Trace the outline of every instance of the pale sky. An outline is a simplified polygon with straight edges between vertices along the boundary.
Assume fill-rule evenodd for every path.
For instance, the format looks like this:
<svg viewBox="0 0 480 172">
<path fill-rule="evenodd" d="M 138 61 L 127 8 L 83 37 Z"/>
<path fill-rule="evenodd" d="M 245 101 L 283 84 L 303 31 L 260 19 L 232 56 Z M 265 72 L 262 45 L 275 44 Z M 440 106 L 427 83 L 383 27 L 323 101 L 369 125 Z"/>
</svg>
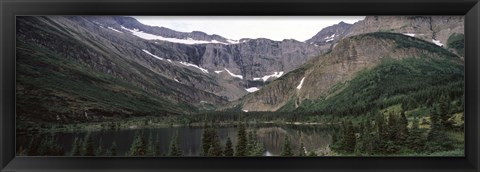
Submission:
<svg viewBox="0 0 480 172">
<path fill-rule="evenodd" d="M 320 31 L 322 28 L 336 24 L 342 21 L 352 24 L 365 18 L 365 16 L 134 16 L 138 21 L 146 25 L 155 26 L 161 26 L 182 32 L 201 31 L 210 34 L 216 34 L 231 39 L 238 40 L 242 38 L 266 38 L 278 41 L 285 39 L 294 39 L 300 41 L 304 41 L 310 38 Z"/>
</svg>

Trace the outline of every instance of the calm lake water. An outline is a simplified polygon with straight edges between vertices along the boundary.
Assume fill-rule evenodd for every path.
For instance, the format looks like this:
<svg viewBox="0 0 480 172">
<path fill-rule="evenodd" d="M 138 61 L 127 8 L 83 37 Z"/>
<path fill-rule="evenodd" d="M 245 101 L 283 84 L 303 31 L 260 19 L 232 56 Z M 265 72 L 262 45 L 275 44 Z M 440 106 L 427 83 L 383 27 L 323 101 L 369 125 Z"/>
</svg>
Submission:
<svg viewBox="0 0 480 172">
<path fill-rule="evenodd" d="M 137 129 L 113 131 L 97 131 L 91 132 L 96 149 L 101 143 L 104 149 L 110 148 L 114 140 L 117 146 L 117 156 L 123 156 L 130 149 L 135 133 L 139 132 L 143 134 L 147 141 L 150 134 L 155 138 L 158 133 L 160 140 L 160 148 L 162 154 L 167 154 L 172 137 L 176 133 L 178 133 L 178 137 L 184 156 L 200 156 L 201 151 L 201 141 L 204 128 L 200 127 L 186 127 L 153 128 L 149 129 Z M 307 152 L 314 151 L 318 154 L 328 152 L 331 141 L 331 136 L 334 131 L 331 127 L 320 125 L 283 125 L 279 126 L 272 125 L 266 126 L 247 127 L 247 132 L 252 131 L 256 133 L 257 140 L 263 143 L 267 150 L 263 155 L 270 156 L 280 155 L 285 136 L 288 136 L 295 154 L 298 152 L 301 142 L 303 142 Z M 43 137 L 55 139 L 64 149 L 67 152 L 66 155 L 70 155 L 74 138 L 77 137 L 83 139 L 86 134 L 85 132 L 63 132 L 61 133 L 53 133 Z M 230 137 L 235 147 L 237 140 L 237 127 L 225 127 L 215 128 L 221 140 L 223 147 L 228 137 Z M 25 136 L 17 136 L 17 144 L 28 148 L 29 138 Z"/>
</svg>

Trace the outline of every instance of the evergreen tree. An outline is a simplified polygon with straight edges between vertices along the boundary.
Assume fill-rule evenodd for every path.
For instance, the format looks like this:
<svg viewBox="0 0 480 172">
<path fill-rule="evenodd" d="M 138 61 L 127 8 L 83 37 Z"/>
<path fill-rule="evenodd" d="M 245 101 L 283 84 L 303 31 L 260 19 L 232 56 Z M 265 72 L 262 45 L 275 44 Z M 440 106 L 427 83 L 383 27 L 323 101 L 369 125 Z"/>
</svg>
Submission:
<svg viewBox="0 0 480 172">
<path fill-rule="evenodd" d="M 304 146 L 303 142 L 301 142 L 300 145 L 298 153 L 298 156 L 306 156 L 306 150 Z"/>
<path fill-rule="evenodd" d="M 172 156 L 182 156 L 182 152 L 178 145 L 178 136 L 176 133 L 172 138 L 169 149 L 169 154 L 167 155 Z"/>
<path fill-rule="evenodd" d="M 95 156 L 95 152 L 93 146 L 93 139 L 90 132 L 88 132 L 85 137 L 84 140 L 83 146 L 83 150 L 84 156 Z"/>
<path fill-rule="evenodd" d="M 252 131 L 251 130 L 248 134 L 247 144 L 247 148 L 246 149 L 247 155 L 254 155 L 255 153 L 256 142 L 256 138 L 254 132 Z"/>
<path fill-rule="evenodd" d="M 115 141 L 113 141 L 112 145 L 109 150 L 109 155 L 112 156 L 117 156 L 117 146 Z"/>
<path fill-rule="evenodd" d="M 72 147 L 71 156 L 80 156 L 82 155 L 81 150 L 81 144 L 82 140 L 79 140 L 78 137 L 75 137 L 74 140 Z"/>
<path fill-rule="evenodd" d="M 416 152 L 419 152 L 423 150 L 425 146 L 425 140 L 423 136 L 423 132 L 419 129 L 419 121 L 417 117 L 416 116 L 412 122 L 412 126 L 410 130 L 407 138 L 405 142 L 407 147 L 412 150 Z"/>
<path fill-rule="evenodd" d="M 293 152 L 291 146 L 291 144 L 289 140 L 288 136 L 285 136 L 285 138 L 282 148 L 281 156 L 293 156 Z"/>
<path fill-rule="evenodd" d="M 365 153 L 367 150 L 367 145 L 371 143 L 369 143 L 370 141 L 369 135 L 370 133 L 369 128 L 366 123 L 367 123 L 365 120 L 364 122 L 359 125 L 361 125 L 360 130 L 360 134 L 359 139 L 356 140 L 356 146 L 354 152 L 358 154 Z"/>
<path fill-rule="evenodd" d="M 213 139 L 212 133 L 213 133 L 211 128 L 210 127 L 206 127 L 203 132 L 202 137 L 202 145 L 203 155 L 206 156 L 208 155 L 210 148 L 212 144 L 212 137 Z"/>
<path fill-rule="evenodd" d="M 215 130 L 212 130 L 212 140 L 211 145 L 209 149 L 208 156 L 222 156 L 222 149 L 219 136 Z"/>
<path fill-rule="evenodd" d="M 225 157 L 226 156 L 232 156 L 234 155 L 233 144 L 230 138 L 231 137 L 228 137 L 225 145 L 225 149 L 223 153 Z"/>
<path fill-rule="evenodd" d="M 450 109 L 450 103 L 448 103 L 449 99 L 450 98 L 445 98 L 445 96 L 443 96 L 440 98 L 439 107 L 439 114 L 440 116 L 443 129 L 452 129 L 453 125 L 453 121 L 452 123 L 449 119 L 451 118 Z"/>
<path fill-rule="evenodd" d="M 237 144 L 235 148 L 235 156 L 246 156 L 247 154 L 247 136 L 245 126 L 242 124 L 240 124 L 239 129 L 237 135 Z"/>
<path fill-rule="evenodd" d="M 398 123 L 396 117 L 393 113 L 389 113 L 387 125 L 388 137 L 388 141 L 394 141 L 396 140 L 396 136 L 398 132 L 398 128 L 397 125 Z"/>
<path fill-rule="evenodd" d="M 350 121 L 346 123 L 348 124 L 347 125 L 345 133 L 344 142 L 344 148 L 345 152 L 349 153 L 353 153 L 354 149 L 355 149 L 356 141 L 356 137 L 354 127 L 352 122 Z"/>
<path fill-rule="evenodd" d="M 265 153 L 266 149 L 264 145 L 262 144 L 264 143 L 256 142 L 256 145 L 253 152 L 252 156 L 261 156 Z"/>
<path fill-rule="evenodd" d="M 446 134 L 444 130 L 444 125 L 442 125 L 442 120 L 439 114 L 439 108 L 437 108 L 436 113 L 432 113 L 431 116 L 431 125 L 430 130 L 428 134 L 425 149 L 430 152 L 441 151 L 449 150 L 453 149 L 453 142 Z"/>
<path fill-rule="evenodd" d="M 102 151 L 104 151 L 103 148 L 103 143 L 102 138 L 100 138 L 99 142 L 98 146 L 99 145 L 96 151 L 96 155 L 98 156 L 102 156 L 104 152 Z"/>
<path fill-rule="evenodd" d="M 154 156 L 155 154 L 155 137 L 154 139 L 153 134 L 150 130 L 149 134 L 147 147 L 146 154 L 146 155 L 150 156 Z"/>
<path fill-rule="evenodd" d="M 157 133 L 154 145 L 154 156 L 159 156 L 161 155 L 160 148 L 160 138 L 158 133 Z"/>
<path fill-rule="evenodd" d="M 144 156 L 146 155 L 147 147 L 146 142 L 144 138 L 142 133 L 137 132 L 130 148 L 129 155 L 132 156 Z"/>
<path fill-rule="evenodd" d="M 397 127 L 396 139 L 396 143 L 402 145 L 404 145 L 403 144 L 407 138 L 409 133 L 408 132 L 408 121 L 406 117 L 405 112 L 402 112 L 400 115 L 400 116 Z"/>
</svg>

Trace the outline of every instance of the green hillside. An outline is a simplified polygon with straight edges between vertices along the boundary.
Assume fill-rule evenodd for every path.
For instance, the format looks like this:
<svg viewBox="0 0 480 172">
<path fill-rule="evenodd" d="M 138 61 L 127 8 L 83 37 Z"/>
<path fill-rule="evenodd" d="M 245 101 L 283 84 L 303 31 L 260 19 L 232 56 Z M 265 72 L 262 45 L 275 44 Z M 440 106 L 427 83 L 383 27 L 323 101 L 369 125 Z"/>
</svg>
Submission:
<svg viewBox="0 0 480 172">
<path fill-rule="evenodd" d="M 401 60 L 385 59 L 377 66 L 372 69 L 367 69 L 357 74 L 355 78 L 345 83 L 340 83 L 333 87 L 323 99 L 317 100 L 305 100 L 296 111 L 302 112 L 315 112 L 321 114 L 348 115 L 363 114 L 378 109 L 382 109 L 394 105 L 401 104 L 404 109 L 413 109 L 420 106 L 430 105 L 438 100 L 442 95 L 449 97 L 460 111 L 463 96 L 464 76 L 464 65 L 456 59 L 446 59 L 408 58 Z"/>
</svg>

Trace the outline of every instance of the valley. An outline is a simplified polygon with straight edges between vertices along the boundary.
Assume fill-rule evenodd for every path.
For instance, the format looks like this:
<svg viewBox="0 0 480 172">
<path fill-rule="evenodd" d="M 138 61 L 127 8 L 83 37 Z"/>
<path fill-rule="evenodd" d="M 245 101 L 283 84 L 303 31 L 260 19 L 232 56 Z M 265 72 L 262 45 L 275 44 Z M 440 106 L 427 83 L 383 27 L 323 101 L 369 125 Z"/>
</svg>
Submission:
<svg viewBox="0 0 480 172">
<path fill-rule="evenodd" d="M 313 156 L 428 155 L 444 155 L 463 156 L 464 94 L 464 49 L 463 18 L 454 16 L 389 17 L 383 16 L 369 16 L 353 25 L 343 22 L 324 28 L 305 42 L 289 39 L 275 41 L 264 38 L 234 40 L 217 35 L 210 35 L 199 31 L 181 32 L 162 27 L 145 25 L 131 17 L 113 16 L 64 16 L 30 17 L 17 17 L 17 135 L 19 143 L 17 150 L 19 155 L 124 156 L 226 156 L 228 146 L 233 150 L 231 156 Z M 102 135 L 111 135 L 118 132 L 118 138 L 109 137 L 100 142 Z M 38 139 L 49 134 L 53 137 L 48 142 Z M 379 147 L 368 147 L 372 142 Z"/>
</svg>

